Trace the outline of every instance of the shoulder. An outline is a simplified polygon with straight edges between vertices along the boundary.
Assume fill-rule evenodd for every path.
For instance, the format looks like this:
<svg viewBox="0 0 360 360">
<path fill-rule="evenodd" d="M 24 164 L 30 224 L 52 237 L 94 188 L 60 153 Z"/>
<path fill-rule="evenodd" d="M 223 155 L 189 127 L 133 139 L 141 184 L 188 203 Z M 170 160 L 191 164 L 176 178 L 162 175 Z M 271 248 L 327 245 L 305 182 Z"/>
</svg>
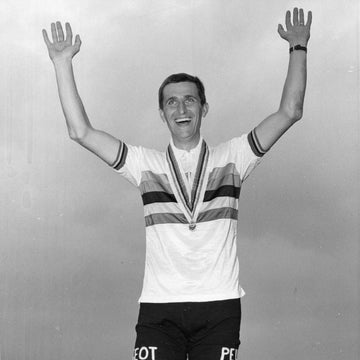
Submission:
<svg viewBox="0 0 360 360">
<path fill-rule="evenodd" d="M 249 144 L 247 138 L 248 134 L 243 134 L 238 137 L 235 137 L 231 139 L 221 143 L 213 147 L 209 147 L 210 152 L 213 156 L 218 157 L 225 157 L 230 155 L 235 152 L 238 152 L 243 147 Z"/>
<path fill-rule="evenodd" d="M 148 158 L 160 158 L 165 157 L 165 152 L 160 151 L 155 149 L 148 148 L 143 146 L 132 145 L 125 143 L 125 145 L 127 148 L 128 152 L 130 152 L 136 155 L 145 159 Z"/>
<path fill-rule="evenodd" d="M 128 151 L 130 155 L 128 158 L 129 162 L 134 163 L 134 165 L 142 169 L 148 169 L 162 167 L 166 160 L 165 152 L 154 149 L 149 148 L 142 146 L 127 145 L 128 147 Z"/>
</svg>

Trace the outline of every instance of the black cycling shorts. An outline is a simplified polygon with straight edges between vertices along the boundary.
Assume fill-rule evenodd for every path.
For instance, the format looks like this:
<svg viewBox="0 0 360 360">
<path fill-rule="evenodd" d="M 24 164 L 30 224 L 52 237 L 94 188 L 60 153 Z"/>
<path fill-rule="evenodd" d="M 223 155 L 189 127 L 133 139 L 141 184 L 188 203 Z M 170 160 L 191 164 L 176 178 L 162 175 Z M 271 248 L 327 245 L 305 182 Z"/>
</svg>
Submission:
<svg viewBox="0 0 360 360">
<path fill-rule="evenodd" d="M 136 327 L 137 336 L 132 360 L 236 360 L 240 339 L 241 304 L 239 298 L 227 300 L 204 302 L 160 303 L 141 303 L 138 320 Z"/>
</svg>

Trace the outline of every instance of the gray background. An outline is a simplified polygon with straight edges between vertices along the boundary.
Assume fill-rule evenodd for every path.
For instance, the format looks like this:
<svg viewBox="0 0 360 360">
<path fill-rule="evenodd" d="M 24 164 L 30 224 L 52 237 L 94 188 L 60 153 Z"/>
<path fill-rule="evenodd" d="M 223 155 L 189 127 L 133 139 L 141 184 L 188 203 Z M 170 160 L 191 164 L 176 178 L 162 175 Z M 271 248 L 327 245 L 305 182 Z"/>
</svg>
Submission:
<svg viewBox="0 0 360 360">
<path fill-rule="evenodd" d="M 0 2 L 0 95 L 0 360 L 130 359 L 135 338 L 134 326 L 136 321 L 144 266 L 144 232 L 141 200 L 136 189 L 94 156 L 69 140 L 58 98 L 54 73 L 40 32 L 54 20 L 69 21 L 82 38 L 83 45 L 74 62 L 78 87 L 92 124 L 132 144 L 164 149 L 169 138 L 167 129 L 158 116 L 157 88 L 168 74 L 183 71 L 196 74 L 205 82 L 210 111 L 203 125 L 203 136 L 213 145 L 249 131 L 278 106 L 288 63 L 288 45 L 277 35 L 277 23 L 284 23 L 285 11 L 296 5 L 313 11 L 314 19 L 309 47 L 309 78 L 303 119 L 280 140 L 246 182 L 241 197 L 239 221 L 239 250 L 241 282 L 247 293 L 243 301 L 242 345 L 240 351 L 241 359 L 358 360 L 359 324 L 358 209 L 359 187 L 359 46 L 359 1 L 306 1 L 134 0 L 23 1 L 9 0 Z"/>
</svg>

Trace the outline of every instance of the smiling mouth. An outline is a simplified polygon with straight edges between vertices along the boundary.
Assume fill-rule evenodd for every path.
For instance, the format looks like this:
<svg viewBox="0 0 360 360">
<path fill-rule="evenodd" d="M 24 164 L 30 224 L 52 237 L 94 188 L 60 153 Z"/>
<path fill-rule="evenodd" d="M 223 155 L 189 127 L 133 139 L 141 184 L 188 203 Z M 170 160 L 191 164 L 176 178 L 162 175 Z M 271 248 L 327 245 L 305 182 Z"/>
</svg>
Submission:
<svg viewBox="0 0 360 360">
<path fill-rule="evenodd" d="M 188 123 L 191 121 L 191 118 L 187 118 L 189 117 L 185 118 L 181 118 L 175 119 L 175 121 L 177 124 Z"/>
</svg>

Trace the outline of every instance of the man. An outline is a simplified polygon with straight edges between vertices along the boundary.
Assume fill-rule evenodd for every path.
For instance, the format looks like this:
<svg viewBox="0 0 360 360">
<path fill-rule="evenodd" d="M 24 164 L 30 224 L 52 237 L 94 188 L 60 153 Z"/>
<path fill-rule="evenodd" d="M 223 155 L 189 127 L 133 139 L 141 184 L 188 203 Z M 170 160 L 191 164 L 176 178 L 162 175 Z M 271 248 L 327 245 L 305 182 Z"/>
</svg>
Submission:
<svg viewBox="0 0 360 360">
<path fill-rule="evenodd" d="M 60 98 L 70 137 L 102 159 L 139 188 L 143 200 L 146 230 L 146 263 L 138 323 L 136 327 L 137 335 L 133 359 L 170 360 L 185 360 L 187 355 L 190 360 L 234 360 L 237 356 L 241 314 L 240 299 L 244 293 L 238 282 L 238 261 L 236 253 L 236 238 L 238 202 L 241 184 L 263 156 L 288 128 L 302 117 L 306 80 L 306 58 L 312 15 L 309 11 L 306 25 L 303 10 L 294 8 L 292 22 L 290 10 L 286 14 L 286 32 L 280 24 L 278 30 L 281 37 L 289 42 L 290 50 L 289 68 L 284 87 L 279 110 L 265 119 L 248 134 L 231 140 L 216 147 L 209 148 L 200 133 L 201 124 L 209 109 L 202 82 L 196 77 L 186 74 L 175 74 L 168 77 L 159 88 L 159 109 L 161 118 L 167 125 L 171 134 L 170 143 L 165 153 L 127 144 L 106 133 L 92 127 L 77 91 L 72 68 L 72 58 L 80 49 L 81 42 L 78 34 L 73 45 L 71 26 L 66 23 L 66 38 L 59 22 L 51 25 L 52 43 L 43 29 L 44 39 L 55 67 Z"/>
</svg>

